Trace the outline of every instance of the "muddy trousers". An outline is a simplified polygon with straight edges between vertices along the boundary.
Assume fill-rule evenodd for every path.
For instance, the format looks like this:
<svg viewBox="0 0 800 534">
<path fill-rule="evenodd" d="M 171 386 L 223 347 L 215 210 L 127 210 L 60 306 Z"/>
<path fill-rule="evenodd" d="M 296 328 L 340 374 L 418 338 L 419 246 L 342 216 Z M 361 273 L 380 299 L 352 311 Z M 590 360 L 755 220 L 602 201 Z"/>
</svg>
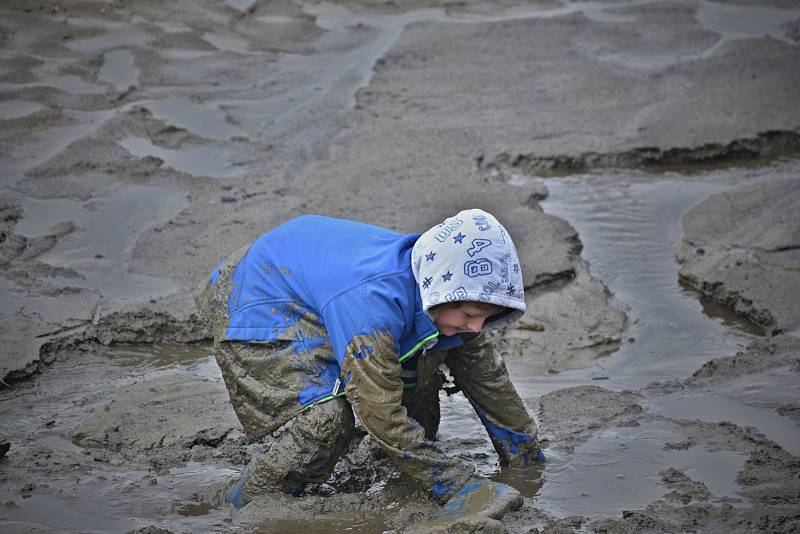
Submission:
<svg viewBox="0 0 800 534">
<path fill-rule="evenodd" d="M 225 500 L 238 508 L 244 505 L 258 495 L 277 491 L 299 496 L 307 485 L 325 482 L 354 435 L 355 417 L 348 401 L 341 397 L 319 404 L 294 416 L 272 433 L 264 432 L 267 423 L 281 418 L 281 413 L 269 413 L 272 406 L 265 406 L 261 389 L 273 392 L 280 388 L 274 382 L 274 374 L 263 372 L 262 366 L 271 359 L 265 356 L 276 347 L 223 343 L 216 355 L 235 411 L 250 438 L 263 444 L 262 451 L 253 456 L 240 478 L 227 492 Z M 439 427 L 439 390 L 442 382 L 436 375 L 427 381 L 424 388 L 404 394 L 403 403 L 410 415 L 422 426 L 428 439 L 434 439 Z M 272 399 L 281 398 L 273 394 Z"/>
</svg>

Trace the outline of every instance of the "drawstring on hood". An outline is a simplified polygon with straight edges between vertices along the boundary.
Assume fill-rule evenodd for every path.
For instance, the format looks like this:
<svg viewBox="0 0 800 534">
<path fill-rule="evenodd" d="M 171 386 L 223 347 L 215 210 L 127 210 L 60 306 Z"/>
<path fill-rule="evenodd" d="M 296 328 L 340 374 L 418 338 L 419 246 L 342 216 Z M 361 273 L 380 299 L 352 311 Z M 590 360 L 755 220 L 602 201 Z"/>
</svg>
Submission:
<svg viewBox="0 0 800 534">
<path fill-rule="evenodd" d="M 412 250 L 412 270 L 420 291 L 424 311 L 430 316 L 429 309 L 435 305 L 450 302 L 471 301 L 495 304 L 509 309 L 509 313 L 502 313 L 487 320 L 485 328 L 496 328 L 509 325 L 520 318 L 526 310 L 521 266 L 513 243 L 507 231 L 491 214 L 479 209 L 468 209 L 460 212 L 425 232 L 416 242 Z"/>
</svg>

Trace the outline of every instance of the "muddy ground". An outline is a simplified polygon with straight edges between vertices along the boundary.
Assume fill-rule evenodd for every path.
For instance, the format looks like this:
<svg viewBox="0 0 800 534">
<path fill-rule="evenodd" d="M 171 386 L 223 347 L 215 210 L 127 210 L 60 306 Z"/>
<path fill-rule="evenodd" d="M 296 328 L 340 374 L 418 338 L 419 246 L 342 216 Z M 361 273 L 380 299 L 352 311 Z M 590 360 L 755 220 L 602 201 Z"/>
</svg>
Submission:
<svg viewBox="0 0 800 534">
<path fill-rule="evenodd" d="M 0 464 L 0 522 L 4 532 L 251 531 L 265 532 L 398 531 L 426 520 L 437 507 L 399 475 L 367 438 L 359 435 L 329 481 L 297 500 L 275 495 L 235 513 L 220 504 L 220 492 L 258 447 L 247 443 L 230 407 L 190 294 L 220 259 L 287 217 L 310 212 L 356 219 L 405 231 L 422 231 L 451 212 L 476 205 L 494 213 L 509 227 L 522 257 L 529 312 L 519 325 L 496 340 L 541 431 L 550 458 L 542 470 L 524 474 L 503 471 L 463 397 L 444 397 L 440 440 L 453 454 L 524 491 L 525 507 L 502 521 L 509 532 L 794 531 L 800 528 L 800 405 L 799 293 L 800 187 L 800 9 L 791 1 L 445 2 L 229 2 L 3 2 L 0 6 L 0 245 L 1 342 L 0 434 L 12 447 Z"/>
</svg>

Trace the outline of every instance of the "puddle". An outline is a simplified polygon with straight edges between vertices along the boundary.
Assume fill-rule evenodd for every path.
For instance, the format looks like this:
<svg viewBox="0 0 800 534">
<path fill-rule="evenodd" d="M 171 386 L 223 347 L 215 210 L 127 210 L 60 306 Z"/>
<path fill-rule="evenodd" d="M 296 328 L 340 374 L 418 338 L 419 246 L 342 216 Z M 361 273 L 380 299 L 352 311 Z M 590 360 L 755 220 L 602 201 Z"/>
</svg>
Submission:
<svg viewBox="0 0 800 534">
<path fill-rule="evenodd" d="M 242 170 L 234 167 L 229 161 L 230 151 L 224 147 L 212 145 L 197 146 L 178 150 L 161 148 L 154 145 L 149 139 L 129 136 L 120 140 L 119 144 L 133 155 L 137 157 L 153 156 L 163 160 L 166 165 L 178 171 L 197 176 L 203 176 L 219 178 L 227 178 L 241 174 Z"/>
<path fill-rule="evenodd" d="M 26 116 L 45 108 L 42 105 L 32 102 L 20 100 L 4 100 L 0 102 L 0 120 L 8 120 Z"/>
<path fill-rule="evenodd" d="M 20 529 L 13 531 L 20 532 L 35 532 L 40 528 L 55 532 L 59 531 L 88 532 L 125 532 L 145 525 L 134 520 L 125 518 L 113 518 L 101 513 L 91 514 L 90 530 L 86 530 L 90 523 L 86 521 L 89 511 L 87 505 L 81 505 L 79 499 L 71 499 L 48 494 L 36 493 L 25 499 L 20 498 L 13 501 L 17 507 L 5 507 L 1 512 L 3 520 L 13 529 L 13 523 L 18 521 Z"/>
<path fill-rule="evenodd" d="M 303 6 L 305 13 L 314 17 L 316 25 L 326 31 L 301 54 L 280 53 L 276 61 L 270 64 L 269 75 L 257 84 L 259 88 L 268 90 L 268 94 L 254 101 L 218 101 L 234 113 L 242 125 L 255 136 L 274 139 L 289 135 L 287 142 L 296 149 L 300 145 L 313 144 L 317 138 L 325 138 L 338 124 L 335 118 L 339 113 L 354 107 L 356 92 L 370 82 L 376 63 L 397 41 L 408 24 L 420 21 L 434 21 L 460 23 L 473 23 L 512 20 L 523 18 L 548 18 L 581 11 L 594 20 L 611 23 L 633 22 L 637 17 L 612 13 L 618 5 L 599 2 L 570 3 L 553 9 L 543 9 L 537 6 L 524 6 L 490 14 L 461 11 L 446 12 L 442 9 L 414 9 L 399 14 L 376 10 L 355 12 L 341 5 L 323 2 Z M 211 32 L 205 35 L 218 49 L 247 53 L 246 43 L 236 38 Z M 169 50 L 164 53 L 175 59 L 206 57 L 210 52 L 185 50 Z M 284 16 L 260 16 L 255 19 L 266 25 L 292 23 L 298 19 Z M 308 116 L 315 117 L 313 130 L 308 125 Z M 153 153 L 148 147 L 141 147 L 141 153 Z M 187 169 L 186 162 L 177 162 L 183 169 Z"/>
<path fill-rule="evenodd" d="M 632 428 L 616 428 L 600 432 L 585 443 L 576 447 L 574 455 L 562 457 L 551 452 L 545 473 L 547 481 L 536 498 L 538 506 L 557 516 L 581 515 L 594 517 L 619 515 L 623 510 L 640 509 L 670 491 L 661 480 L 659 472 L 671 467 L 682 470 L 691 478 L 704 483 L 716 497 L 727 496 L 737 498 L 738 485 L 734 479 L 748 456 L 738 452 L 705 450 L 695 447 L 685 450 L 664 449 L 664 443 L 674 442 L 682 432 L 677 425 L 655 422 Z"/>
<path fill-rule="evenodd" d="M 198 136 L 203 138 L 219 140 L 227 140 L 239 136 L 247 136 L 246 132 L 240 128 L 228 122 L 225 112 L 213 104 L 202 105 L 176 99 L 169 99 L 150 102 L 145 104 L 155 117 L 163 120 L 177 127 L 185 129 Z"/>
<path fill-rule="evenodd" d="M 775 442 L 791 454 L 800 455 L 800 427 L 783 417 L 773 410 L 756 408 L 735 400 L 712 393 L 704 392 L 695 394 L 683 393 L 651 398 L 648 402 L 654 413 L 659 413 L 677 419 L 699 419 L 703 421 L 714 422 L 729 421 L 741 427 L 755 427 L 768 438 Z M 798 398 L 797 376 L 789 377 L 785 386 L 794 386 L 794 399 Z M 780 388 L 779 381 L 771 379 L 769 388 Z"/>
<path fill-rule="evenodd" d="M 695 17 L 702 26 L 719 34 L 723 41 L 728 41 L 744 39 L 771 38 L 794 45 L 798 44 L 788 37 L 784 24 L 800 18 L 800 8 L 781 8 L 758 5 L 740 5 L 704 0 L 700 0 Z"/>
<path fill-rule="evenodd" d="M 728 326 L 747 333 L 754 336 L 765 336 L 766 334 L 763 328 L 751 322 L 734 311 L 730 308 L 710 300 L 693 288 L 687 287 L 681 284 L 684 291 L 692 297 L 697 299 L 701 306 L 703 312 L 706 316 L 719 319 Z"/>
<path fill-rule="evenodd" d="M 98 78 L 114 85 L 119 89 L 125 89 L 137 85 L 139 72 L 134 63 L 134 57 L 131 51 L 127 50 L 115 50 L 105 54 L 105 61 L 98 74 Z"/>
<path fill-rule="evenodd" d="M 399 14 L 371 13 L 354 13 L 342 7 L 328 3 L 305 5 L 303 11 L 315 17 L 317 27 L 328 31 L 313 46 L 318 53 L 308 58 L 294 56 L 295 68 L 305 69 L 309 66 L 303 65 L 306 61 L 312 60 L 321 70 L 318 74 L 318 81 L 327 93 L 336 81 L 352 76 L 349 89 L 352 105 L 357 90 L 367 85 L 371 78 L 375 64 L 399 38 L 406 25 L 417 21 L 444 20 L 444 12 L 440 9 L 418 9 Z M 343 52 L 327 53 L 329 49 L 336 49 L 337 40 L 342 38 L 342 34 L 350 34 L 351 28 L 360 24 L 378 30 L 373 38 L 361 45 Z"/>
<path fill-rule="evenodd" d="M 787 34 L 785 24 L 800 17 L 800 8 L 782 8 L 754 5 L 739 5 L 700 0 L 695 15 L 697 21 L 703 28 L 719 34 L 720 38 L 712 45 L 704 50 L 694 53 L 679 53 L 669 52 L 658 54 L 644 54 L 622 53 L 606 54 L 598 57 L 599 60 L 615 62 L 634 69 L 645 69 L 662 68 L 686 62 L 707 59 L 717 53 L 726 43 L 737 40 L 770 38 L 793 45 L 797 44 Z"/>
<path fill-rule="evenodd" d="M 69 24 L 77 26 L 90 27 L 102 27 L 106 32 L 95 37 L 74 38 L 65 42 L 66 46 L 75 51 L 82 52 L 96 53 L 121 47 L 144 47 L 150 39 L 150 35 L 137 27 L 127 23 L 112 23 L 107 20 L 99 21 L 95 19 L 69 18 Z"/>
<path fill-rule="evenodd" d="M 25 83 L 18 83 L 0 82 L 0 91 L 6 91 L 13 94 L 17 93 L 22 89 L 30 89 L 42 87 L 47 87 L 77 95 L 92 94 L 96 95 L 105 93 L 106 89 L 101 85 L 93 83 L 75 75 L 65 74 L 60 70 L 62 66 L 61 62 L 50 58 L 41 58 L 42 64 L 36 66 L 33 70 L 36 80 Z"/>
<path fill-rule="evenodd" d="M 57 434 L 53 434 L 51 435 L 46 435 L 36 440 L 36 443 L 41 446 L 51 449 L 55 449 L 78 454 L 82 453 L 83 448 L 76 445 L 68 438 Z"/>
<path fill-rule="evenodd" d="M 20 143 L 15 146 L 15 150 L 5 155 L 0 161 L 0 185 L 12 188 L 18 181 L 22 179 L 26 172 L 46 162 L 63 151 L 73 142 L 96 131 L 114 114 L 114 110 L 93 112 L 77 112 L 71 111 L 65 114 L 76 122 L 67 126 L 53 127 L 41 132 L 37 132 L 28 137 L 23 137 Z"/>
<path fill-rule="evenodd" d="M 105 296 L 127 299 L 140 299 L 167 294 L 175 290 L 173 282 L 128 273 L 128 262 L 137 238 L 149 226 L 171 219 L 188 205 L 185 192 L 157 186 L 127 186 L 102 197 L 83 202 L 66 199 L 41 199 L 26 198 L 21 201 L 25 213 L 15 232 L 31 237 L 44 234 L 54 224 L 73 220 L 76 230 L 60 239 L 55 247 L 39 257 L 40 261 L 56 266 L 73 268 L 83 275 L 84 279 L 54 277 L 52 281 L 69 286 L 100 290 Z"/>
<path fill-rule="evenodd" d="M 593 369 L 574 372 L 563 372 L 554 377 L 534 378 L 536 385 L 526 384 L 522 387 L 551 389 L 551 384 L 561 387 L 571 382 L 580 383 L 593 373 L 610 377 L 602 386 L 614 389 L 643 387 L 651 382 L 685 377 L 709 359 L 732 354 L 751 341 L 747 330 L 735 329 L 718 317 L 707 315 L 695 295 L 681 288 L 678 283 L 678 266 L 675 256 L 682 234 L 680 219 L 683 213 L 709 196 L 738 185 L 793 176 L 800 170 L 800 159 L 759 168 L 725 169 L 683 176 L 677 173 L 652 174 L 628 169 L 618 169 L 573 176 L 566 178 L 544 180 L 551 195 L 541 204 L 545 211 L 568 221 L 578 232 L 584 247 L 581 256 L 589 262 L 592 274 L 606 284 L 612 293 L 612 304 L 625 310 L 632 321 L 624 338 L 634 338 L 636 343 L 626 343 L 611 357 L 597 363 Z M 527 179 L 519 176 L 522 185 Z"/>
<path fill-rule="evenodd" d="M 141 345 L 119 344 L 114 346 L 113 352 L 109 357 L 113 358 L 114 364 L 127 369 L 131 374 L 152 374 L 159 371 L 174 371 L 176 367 L 180 368 L 182 374 L 191 374 L 201 378 L 222 381 L 221 372 L 209 347 L 202 345 L 187 345 L 167 344 Z"/>
</svg>

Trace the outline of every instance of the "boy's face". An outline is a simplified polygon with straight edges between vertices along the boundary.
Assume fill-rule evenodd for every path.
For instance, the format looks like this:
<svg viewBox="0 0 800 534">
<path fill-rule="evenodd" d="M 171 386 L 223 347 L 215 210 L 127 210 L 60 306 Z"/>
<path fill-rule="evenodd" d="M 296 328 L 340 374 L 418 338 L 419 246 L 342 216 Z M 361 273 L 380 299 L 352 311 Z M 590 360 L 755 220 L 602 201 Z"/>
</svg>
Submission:
<svg viewBox="0 0 800 534">
<path fill-rule="evenodd" d="M 466 301 L 449 304 L 444 304 L 431 308 L 430 312 L 434 319 L 434 324 L 441 333 L 447 336 L 452 336 L 461 333 L 477 333 L 481 331 L 486 320 L 490 317 L 502 311 L 503 307 L 497 305 L 479 302 Z"/>
</svg>

